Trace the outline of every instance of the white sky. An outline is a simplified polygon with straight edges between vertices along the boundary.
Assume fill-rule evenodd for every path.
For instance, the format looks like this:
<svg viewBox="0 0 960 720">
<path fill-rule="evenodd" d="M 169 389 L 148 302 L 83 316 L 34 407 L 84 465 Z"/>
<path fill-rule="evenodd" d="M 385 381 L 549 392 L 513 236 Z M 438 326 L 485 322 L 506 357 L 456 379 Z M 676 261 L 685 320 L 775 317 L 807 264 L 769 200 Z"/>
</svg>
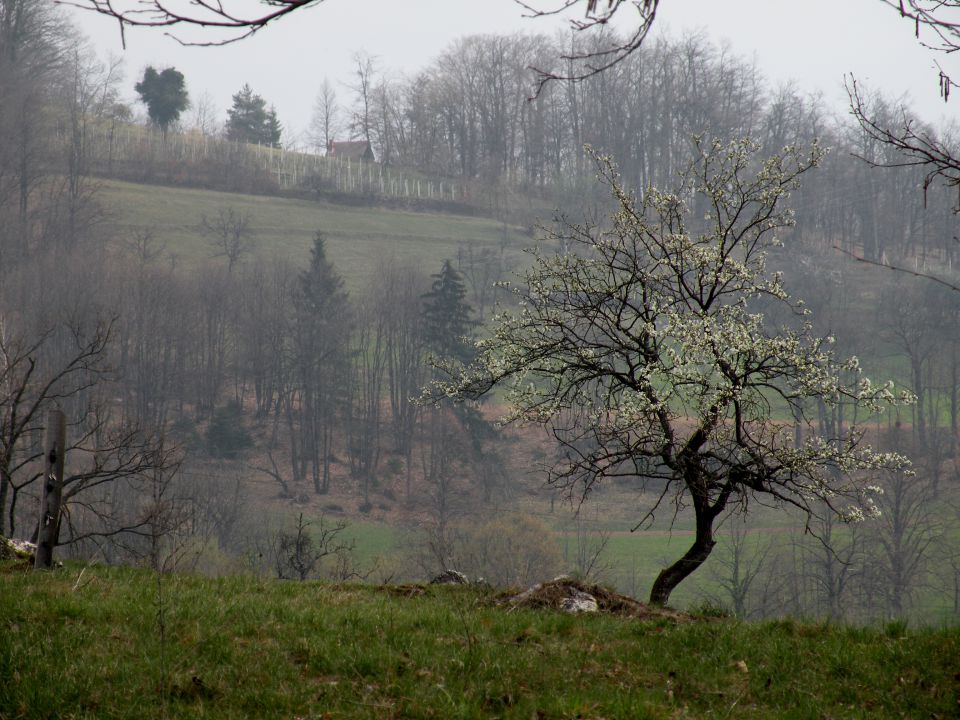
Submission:
<svg viewBox="0 0 960 720">
<path fill-rule="evenodd" d="M 522 9 L 511 0 L 326 0 L 316 7 L 298 11 L 239 43 L 222 47 L 195 48 L 183 47 L 157 29 L 127 30 L 127 50 L 122 49 L 116 21 L 78 10 L 69 11 L 103 56 L 120 55 L 125 63 L 124 94 L 133 100 L 133 87 L 146 65 L 173 66 L 184 73 L 192 99 L 209 92 L 222 120 L 232 96 L 245 82 L 276 107 L 288 140 L 308 126 L 315 97 L 325 75 L 334 83 L 349 81 L 354 53 L 362 50 L 378 57 L 382 68 L 393 74 L 411 73 L 424 66 L 458 36 L 476 33 L 515 32 L 553 32 L 558 22 L 524 19 Z M 937 123 L 957 114 L 960 92 L 947 106 L 939 99 L 934 59 L 960 78 L 960 60 L 951 60 L 918 47 L 911 24 L 878 0 L 662 0 L 655 31 L 675 36 L 700 29 L 717 42 L 726 40 L 738 55 L 755 59 L 772 85 L 794 79 L 804 90 L 819 91 L 837 112 L 844 112 L 843 73 L 854 73 L 858 79 L 896 98 L 907 93 L 918 115 Z M 351 91 L 337 83 L 340 103 L 349 102 Z"/>
</svg>

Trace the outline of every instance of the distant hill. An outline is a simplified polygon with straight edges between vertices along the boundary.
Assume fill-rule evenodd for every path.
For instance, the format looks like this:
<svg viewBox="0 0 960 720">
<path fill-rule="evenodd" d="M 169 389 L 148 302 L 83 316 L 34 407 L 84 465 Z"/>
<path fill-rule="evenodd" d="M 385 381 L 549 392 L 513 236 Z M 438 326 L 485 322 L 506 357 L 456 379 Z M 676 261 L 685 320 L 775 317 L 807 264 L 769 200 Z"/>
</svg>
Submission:
<svg viewBox="0 0 960 720">
<path fill-rule="evenodd" d="M 99 197 L 108 215 L 107 225 L 122 238 L 135 231 L 150 230 L 158 242 L 182 262 L 192 264 L 212 257 L 211 247 L 198 228 L 204 216 L 215 216 L 220 209 L 231 207 L 251 216 L 254 253 L 267 257 L 274 256 L 285 257 L 299 263 L 306 261 L 313 234 L 319 230 L 327 234 L 329 255 L 350 284 L 372 271 L 378 259 L 394 256 L 419 263 L 429 272 L 438 271 L 444 258 L 456 258 L 458 252 L 486 247 L 516 255 L 533 240 L 520 229 L 486 218 L 371 207 L 357 207 L 302 199 L 139 184 L 106 179 L 102 184 Z"/>
</svg>

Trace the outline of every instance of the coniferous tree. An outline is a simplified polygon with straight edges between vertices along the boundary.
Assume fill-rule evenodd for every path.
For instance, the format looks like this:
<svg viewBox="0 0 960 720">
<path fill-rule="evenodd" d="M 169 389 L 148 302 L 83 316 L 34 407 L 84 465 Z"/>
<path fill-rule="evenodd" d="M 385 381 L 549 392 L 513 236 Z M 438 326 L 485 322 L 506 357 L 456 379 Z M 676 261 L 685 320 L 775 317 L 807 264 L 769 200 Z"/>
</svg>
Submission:
<svg viewBox="0 0 960 720">
<path fill-rule="evenodd" d="M 234 141 L 279 147 L 282 130 L 273 107 L 268 109 L 263 97 L 255 93 L 249 85 L 245 84 L 241 90 L 232 96 L 233 104 L 228 111 L 228 119 L 226 127 L 227 138 Z"/>
<path fill-rule="evenodd" d="M 330 473 L 330 445 L 332 440 L 333 424 L 346 355 L 347 341 L 350 331 L 347 291 L 343 289 L 343 280 L 332 263 L 327 259 L 324 234 L 318 232 L 314 239 L 309 268 L 300 275 L 295 312 L 296 341 L 295 348 L 301 391 L 300 413 L 301 445 L 301 467 L 311 464 L 315 492 L 322 493 L 329 489 Z M 295 472 L 296 477 L 302 477 L 303 472 Z"/>
<path fill-rule="evenodd" d="M 478 457 L 482 450 L 482 443 L 470 421 L 476 419 L 483 423 L 480 414 L 463 404 L 428 407 L 421 421 L 421 440 L 424 477 L 430 488 L 431 512 L 436 525 L 432 532 L 441 546 L 445 546 L 452 499 L 455 494 L 453 481 L 466 470 L 462 462 L 467 455 L 468 437 L 476 443 L 474 456 Z M 439 273 L 434 275 L 430 291 L 423 295 L 422 317 L 424 346 L 433 357 L 435 378 L 452 368 L 468 365 L 474 359 L 474 350 L 469 338 L 476 323 L 472 317 L 473 309 L 466 301 L 467 290 L 463 277 L 454 267 L 450 260 L 445 260 Z"/>
<path fill-rule="evenodd" d="M 473 358 L 473 349 L 468 339 L 477 322 L 472 319 L 473 308 L 465 300 L 467 292 L 463 277 L 453 266 L 450 260 L 445 260 L 440 272 L 432 276 L 433 280 L 430 291 L 423 295 L 423 306 L 424 336 L 426 347 L 439 358 L 458 361 L 467 364 Z"/>
<path fill-rule="evenodd" d="M 264 127 L 267 143 L 274 147 L 280 147 L 280 141 L 282 133 L 282 127 L 277 116 L 275 107 L 271 105 L 267 113 L 266 123 Z"/>
</svg>

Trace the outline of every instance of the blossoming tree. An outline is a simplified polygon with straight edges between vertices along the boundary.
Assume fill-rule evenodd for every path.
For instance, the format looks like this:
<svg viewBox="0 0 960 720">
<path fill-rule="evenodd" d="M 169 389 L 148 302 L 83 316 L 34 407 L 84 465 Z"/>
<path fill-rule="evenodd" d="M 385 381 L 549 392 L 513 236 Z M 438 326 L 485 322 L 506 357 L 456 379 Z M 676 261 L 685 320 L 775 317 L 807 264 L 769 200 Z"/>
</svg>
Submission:
<svg viewBox="0 0 960 720">
<path fill-rule="evenodd" d="M 816 165 L 824 153 L 818 145 L 805 152 L 794 146 L 761 161 L 757 145 L 746 139 L 726 144 L 697 140 L 695 156 L 675 193 L 648 188 L 639 200 L 623 188 L 611 160 L 595 156 L 601 180 L 611 188 L 618 210 L 603 227 L 567 225 L 550 233 L 567 250 L 558 254 L 532 249 L 533 264 L 515 289 L 520 309 L 496 315 L 490 336 L 477 343 L 478 361 L 468 369 L 449 366 L 450 378 L 432 387 L 432 397 L 476 398 L 496 386 L 503 386 L 509 409 L 502 421 L 543 424 L 562 447 L 562 459 L 549 470 L 550 481 L 584 497 L 605 477 L 640 477 L 653 492 L 641 525 L 664 503 L 693 508 L 696 534 L 689 550 L 657 576 L 650 594 L 651 603 L 666 604 L 672 591 L 707 559 L 715 544 L 714 525 L 727 508 L 745 509 L 756 499 L 801 509 L 808 517 L 825 510 L 851 522 L 878 513 L 871 499 L 870 471 L 903 468 L 905 458 L 869 449 L 855 425 L 838 437 L 827 437 L 804 413 L 816 401 L 855 404 L 861 418 L 878 413 L 895 400 L 889 384 L 877 386 L 861 376 L 856 360 L 836 360 L 828 339 L 814 335 L 800 303 L 790 299 L 779 274 L 765 269 L 766 252 L 778 243 L 777 232 L 792 225 L 792 214 L 782 206 L 803 173 Z M 785 308 L 791 321 L 775 326 L 769 309 Z M 807 431 L 795 435 L 794 417 Z"/>
</svg>

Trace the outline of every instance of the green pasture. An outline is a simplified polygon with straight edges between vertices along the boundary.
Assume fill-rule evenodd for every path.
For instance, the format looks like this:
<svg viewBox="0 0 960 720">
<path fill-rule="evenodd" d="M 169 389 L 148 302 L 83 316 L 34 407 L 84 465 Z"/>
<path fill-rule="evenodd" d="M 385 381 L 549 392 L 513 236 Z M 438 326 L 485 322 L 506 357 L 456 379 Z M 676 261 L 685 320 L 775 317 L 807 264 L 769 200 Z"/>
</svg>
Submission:
<svg viewBox="0 0 960 720">
<path fill-rule="evenodd" d="M 159 243 L 186 265 L 202 264 L 211 258 L 214 250 L 199 229 L 204 216 L 214 219 L 222 209 L 232 208 L 251 217 L 253 253 L 265 257 L 281 257 L 299 265 L 307 263 L 314 235 L 318 230 L 326 233 L 328 254 L 350 286 L 359 286 L 373 274 L 381 262 L 403 262 L 415 265 L 430 273 L 438 272 L 444 258 L 456 259 L 459 248 L 473 247 L 474 251 L 486 246 L 498 250 L 504 240 L 504 225 L 491 219 L 432 213 L 422 213 L 371 207 L 356 207 L 278 197 L 234 194 L 214 191 L 136 184 L 111 180 L 103 182 L 99 196 L 109 215 L 109 223 L 121 241 L 136 231 L 151 230 Z M 515 254 L 532 242 L 512 227 L 506 227 L 506 251 Z"/>
<path fill-rule="evenodd" d="M 497 605 L 491 591 L 452 587 L 382 587 L 267 581 L 248 576 L 214 579 L 173 575 L 159 578 L 150 571 L 69 565 L 62 570 L 36 573 L 5 563 L 0 574 L 0 713 L 1 718 L 533 718 L 552 720 L 575 718 L 945 718 L 957 715 L 960 632 L 956 629 L 915 629 L 899 622 L 867 628 L 790 621 L 752 623 L 696 617 L 642 619 L 603 614 L 576 617 L 548 609 L 510 609 Z"/>
</svg>

